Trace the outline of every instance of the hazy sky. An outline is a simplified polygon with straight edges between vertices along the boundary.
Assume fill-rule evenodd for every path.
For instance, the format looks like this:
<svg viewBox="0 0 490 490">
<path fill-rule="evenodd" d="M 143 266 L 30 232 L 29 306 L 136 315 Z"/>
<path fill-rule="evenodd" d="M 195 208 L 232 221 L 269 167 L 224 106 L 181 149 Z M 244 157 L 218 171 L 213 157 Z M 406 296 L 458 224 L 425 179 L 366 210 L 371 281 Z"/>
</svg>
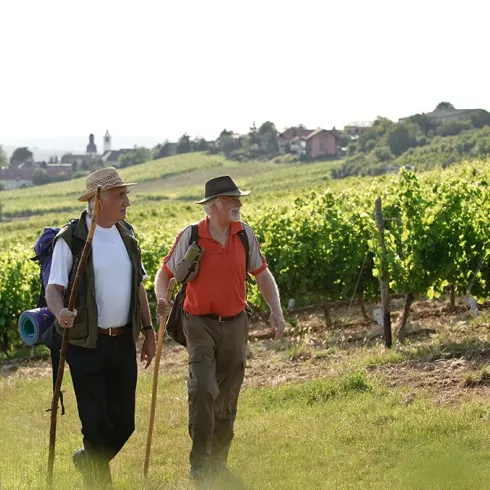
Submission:
<svg viewBox="0 0 490 490">
<path fill-rule="evenodd" d="M 0 7 L 0 63 L 0 144 L 16 144 L 81 137 L 93 132 L 99 145 L 106 128 L 113 134 L 114 148 L 128 136 L 140 145 L 153 140 L 176 139 L 185 132 L 214 139 L 223 128 L 245 133 L 251 124 L 272 120 L 280 130 L 300 122 L 309 127 L 341 128 L 350 121 L 371 120 L 380 115 L 394 119 L 432 110 L 439 101 L 448 100 L 458 108 L 490 108 L 488 20 L 490 16 L 490 1 L 394 0 L 305 0 L 298 2 L 262 0 L 199 0 L 195 1 L 141 0 L 2 0 Z"/>
</svg>

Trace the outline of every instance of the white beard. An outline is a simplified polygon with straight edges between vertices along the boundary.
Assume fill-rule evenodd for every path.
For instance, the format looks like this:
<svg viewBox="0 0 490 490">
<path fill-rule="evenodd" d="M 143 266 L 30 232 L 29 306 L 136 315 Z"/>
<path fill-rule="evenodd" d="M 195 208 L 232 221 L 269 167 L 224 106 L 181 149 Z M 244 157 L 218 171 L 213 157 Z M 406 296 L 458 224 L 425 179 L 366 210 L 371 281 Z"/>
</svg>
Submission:
<svg viewBox="0 0 490 490">
<path fill-rule="evenodd" d="M 229 220 L 233 222 L 239 222 L 241 218 L 240 210 L 241 209 L 238 208 L 230 210 L 229 215 Z"/>
</svg>

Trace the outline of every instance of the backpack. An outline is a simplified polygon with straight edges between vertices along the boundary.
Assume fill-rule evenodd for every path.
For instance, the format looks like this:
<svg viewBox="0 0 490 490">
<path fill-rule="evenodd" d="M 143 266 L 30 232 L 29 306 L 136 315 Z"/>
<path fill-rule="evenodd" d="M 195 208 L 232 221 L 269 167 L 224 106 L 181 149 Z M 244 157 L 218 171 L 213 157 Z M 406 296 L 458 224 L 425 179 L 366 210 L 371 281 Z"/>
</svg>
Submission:
<svg viewBox="0 0 490 490">
<path fill-rule="evenodd" d="M 176 342 L 185 347 L 187 346 L 185 335 L 183 329 L 183 318 L 184 312 L 183 308 L 186 292 L 187 283 L 185 281 L 181 286 L 174 300 L 174 304 L 167 319 L 166 326 L 166 332 Z M 245 250 L 246 260 L 246 278 L 248 283 L 249 253 L 249 244 L 247 235 L 244 228 L 237 233 Z M 198 229 L 198 224 L 193 224 L 191 227 L 191 236 L 189 242 L 189 246 L 193 243 L 197 245 L 199 240 Z M 253 312 L 247 302 L 246 311 L 249 320 Z"/>
<path fill-rule="evenodd" d="M 46 227 L 43 232 L 34 245 L 34 249 L 36 256 L 30 259 L 40 265 L 40 275 L 41 289 L 37 303 L 37 308 L 47 308 L 45 295 L 50 273 L 54 248 L 54 241 L 61 228 L 56 228 Z M 60 353 L 62 338 L 56 330 L 53 321 L 49 327 L 42 333 L 41 341 L 49 348 L 51 361 L 52 372 L 53 392 L 55 387 L 60 357 Z M 74 263 L 78 262 L 77 257 L 81 256 L 83 250 L 84 242 L 78 239 L 72 241 L 72 251 L 74 259 Z M 72 219 L 67 225 L 71 227 L 72 235 L 78 225 L 79 219 Z M 65 415 L 65 409 L 63 401 L 63 393 L 60 392 L 61 415 Z"/>
</svg>

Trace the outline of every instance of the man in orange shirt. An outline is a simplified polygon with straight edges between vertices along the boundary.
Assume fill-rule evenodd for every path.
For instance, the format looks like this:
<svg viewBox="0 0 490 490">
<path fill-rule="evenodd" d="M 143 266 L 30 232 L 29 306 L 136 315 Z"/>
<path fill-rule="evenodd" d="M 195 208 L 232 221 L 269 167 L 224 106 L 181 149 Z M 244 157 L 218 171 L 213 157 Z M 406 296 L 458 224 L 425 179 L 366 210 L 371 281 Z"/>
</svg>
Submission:
<svg viewBox="0 0 490 490">
<path fill-rule="evenodd" d="M 240 221 L 241 196 L 249 195 L 250 191 L 241 191 L 229 176 L 222 176 L 206 181 L 204 198 L 199 202 L 207 216 L 198 223 L 199 246 L 204 249 L 197 274 L 187 285 L 184 307 L 184 330 L 189 358 L 188 393 L 189 415 L 189 433 L 192 440 L 192 448 L 190 454 L 190 478 L 201 479 L 210 471 L 226 472 L 228 455 L 232 440 L 239 393 L 244 378 L 248 332 L 248 318 L 246 312 L 246 272 L 253 275 L 271 311 L 270 322 L 276 333 L 276 338 L 282 338 L 285 325 L 276 283 L 261 252 L 252 228 Z M 177 237 L 173 246 L 156 275 L 155 286 L 159 314 L 168 313 L 173 305 L 164 299 L 170 278 L 174 276 L 188 249 L 191 236 L 191 226 L 187 226 Z M 248 260 L 239 232 L 245 231 L 249 247 Z"/>
</svg>

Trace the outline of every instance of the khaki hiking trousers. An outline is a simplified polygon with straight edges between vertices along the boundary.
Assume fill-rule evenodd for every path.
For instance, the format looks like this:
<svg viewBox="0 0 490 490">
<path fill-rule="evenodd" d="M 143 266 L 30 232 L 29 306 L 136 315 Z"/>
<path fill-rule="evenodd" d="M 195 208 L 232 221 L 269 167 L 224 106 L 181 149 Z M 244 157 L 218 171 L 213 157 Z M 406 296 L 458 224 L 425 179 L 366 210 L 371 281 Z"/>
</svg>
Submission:
<svg viewBox="0 0 490 490">
<path fill-rule="evenodd" d="M 189 313 L 184 312 L 184 332 L 187 340 L 188 360 L 188 383 L 189 431 L 192 442 L 192 447 L 189 460 L 192 467 L 199 468 L 217 465 L 226 465 L 227 459 L 234 433 L 233 431 L 239 393 L 244 378 L 248 332 L 248 319 L 245 311 L 231 321 L 220 321 L 202 316 L 195 316 Z"/>
</svg>

